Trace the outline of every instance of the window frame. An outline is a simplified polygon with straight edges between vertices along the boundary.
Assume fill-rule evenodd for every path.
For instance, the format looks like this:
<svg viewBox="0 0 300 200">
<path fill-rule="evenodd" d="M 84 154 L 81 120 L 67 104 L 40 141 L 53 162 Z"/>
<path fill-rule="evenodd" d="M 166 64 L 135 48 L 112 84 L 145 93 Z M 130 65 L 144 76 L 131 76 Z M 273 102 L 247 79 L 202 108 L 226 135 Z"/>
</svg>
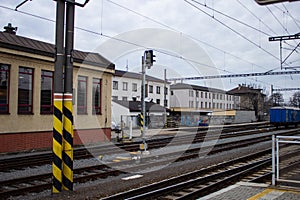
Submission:
<svg viewBox="0 0 300 200">
<path fill-rule="evenodd" d="M 113 90 L 118 90 L 118 81 L 113 81 Z"/>
<path fill-rule="evenodd" d="M 89 77 L 85 76 L 78 75 L 77 84 L 77 114 L 87 114 L 87 96 L 88 82 L 88 78 Z M 85 91 L 83 92 L 79 91 L 80 88 L 79 85 L 80 82 L 85 83 L 86 83 L 85 86 Z M 78 96 L 82 94 L 81 93 L 83 94 L 83 99 L 85 103 L 84 105 L 79 104 L 79 102 L 81 99 L 82 98 Z M 81 78 L 86 80 L 79 80 L 82 79 Z"/>
<path fill-rule="evenodd" d="M 153 94 L 154 89 L 153 86 L 154 85 L 149 85 L 149 93 Z"/>
<path fill-rule="evenodd" d="M 128 91 L 128 82 L 123 82 L 123 91 Z"/>
<path fill-rule="evenodd" d="M 93 77 L 92 82 L 93 80 L 92 85 L 93 83 L 92 92 L 92 114 L 99 115 L 103 114 L 102 113 L 102 79 Z M 96 99 L 95 93 L 96 95 L 94 88 L 95 85 L 99 86 L 99 90 L 98 88 L 99 93 L 98 106 L 95 105 L 95 97 Z"/>
<path fill-rule="evenodd" d="M 54 96 L 54 72 L 49 70 L 41 70 L 41 77 L 40 98 L 40 114 L 53 114 L 54 104 L 53 106 Z M 42 99 L 44 95 L 43 96 L 42 89 L 42 83 L 43 77 L 47 77 L 52 79 L 51 90 L 51 105 L 42 105 Z M 43 71 L 44 72 L 52 73 L 52 75 L 43 75 Z M 43 111 L 42 108 L 50 108 L 50 111 Z"/>
<path fill-rule="evenodd" d="M 160 86 L 156 86 L 156 94 L 160 94 L 160 91 L 161 87 Z"/>
<path fill-rule="evenodd" d="M 3 73 L 4 71 L 4 75 L 6 72 L 6 75 L 5 75 L 7 79 L 6 86 L 7 87 L 3 89 L 6 89 L 6 103 L 0 103 L 0 114 L 9 114 L 9 107 L 10 97 L 9 99 L 10 95 L 10 76 L 11 72 L 10 74 L 11 65 L 2 63 L 0 63 L 1 66 L 6 66 L 7 68 L 8 69 L 3 69 L 3 71 L 0 67 L 0 75 L 2 71 Z M 4 108 L 4 111 L 2 111 L 2 108 Z"/>
<path fill-rule="evenodd" d="M 132 90 L 133 92 L 137 92 L 137 83 L 132 83 Z"/>
<path fill-rule="evenodd" d="M 33 102 L 34 84 L 34 68 L 27 67 L 21 66 L 19 66 L 18 76 L 18 108 L 17 110 L 18 114 L 33 114 L 33 106 L 34 100 Z M 25 74 L 31 77 L 31 82 L 30 84 L 29 82 L 29 87 L 31 83 L 31 86 L 29 89 L 31 89 L 31 94 L 29 94 L 28 99 L 27 99 L 29 103 L 28 104 L 20 103 L 20 93 L 21 95 L 20 88 L 20 79 L 22 79 L 20 75 L 21 74 Z M 20 69 L 29 70 L 32 72 L 20 72 Z M 25 111 L 20 108 L 26 108 L 29 110 Z"/>
</svg>

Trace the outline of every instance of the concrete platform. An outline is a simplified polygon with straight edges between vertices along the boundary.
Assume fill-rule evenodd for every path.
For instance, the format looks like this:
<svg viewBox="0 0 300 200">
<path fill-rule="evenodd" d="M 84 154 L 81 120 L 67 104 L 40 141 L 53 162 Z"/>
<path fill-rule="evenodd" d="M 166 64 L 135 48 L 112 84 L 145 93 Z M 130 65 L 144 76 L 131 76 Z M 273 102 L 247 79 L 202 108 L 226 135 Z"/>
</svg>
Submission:
<svg viewBox="0 0 300 200">
<path fill-rule="evenodd" d="M 300 190 L 287 188 L 278 188 L 270 187 L 270 185 L 244 182 L 240 182 L 236 184 L 223 189 L 219 191 L 206 196 L 201 198 L 198 199 L 200 200 L 299 200 L 300 198 Z"/>
</svg>

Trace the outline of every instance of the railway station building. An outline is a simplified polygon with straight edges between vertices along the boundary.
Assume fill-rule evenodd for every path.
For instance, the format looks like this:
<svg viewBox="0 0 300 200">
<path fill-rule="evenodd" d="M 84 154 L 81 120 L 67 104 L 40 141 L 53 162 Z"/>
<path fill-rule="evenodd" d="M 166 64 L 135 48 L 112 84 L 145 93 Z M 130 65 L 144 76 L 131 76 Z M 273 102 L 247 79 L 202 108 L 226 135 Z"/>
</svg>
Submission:
<svg viewBox="0 0 300 200">
<path fill-rule="evenodd" d="M 198 126 L 199 120 L 206 122 L 213 112 L 216 112 L 230 110 L 239 110 L 240 106 L 240 97 L 230 94 L 223 90 L 196 85 L 182 83 L 171 84 L 170 109 L 175 120 L 177 120 L 180 125 L 189 126 Z"/>
<path fill-rule="evenodd" d="M 6 30 L 0 33 L 0 138 L 0 153 L 7 152 L 27 151 L 34 149 L 48 149 L 52 147 L 53 111 L 53 94 L 55 51 L 55 45 L 17 35 L 15 31 L 8 25 Z M 110 141 L 111 135 L 111 110 L 112 88 L 112 78 L 115 71 L 115 65 L 97 53 L 74 50 L 73 55 L 73 101 L 74 131 L 74 145 L 92 144 L 104 141 Z"/>
</svg>

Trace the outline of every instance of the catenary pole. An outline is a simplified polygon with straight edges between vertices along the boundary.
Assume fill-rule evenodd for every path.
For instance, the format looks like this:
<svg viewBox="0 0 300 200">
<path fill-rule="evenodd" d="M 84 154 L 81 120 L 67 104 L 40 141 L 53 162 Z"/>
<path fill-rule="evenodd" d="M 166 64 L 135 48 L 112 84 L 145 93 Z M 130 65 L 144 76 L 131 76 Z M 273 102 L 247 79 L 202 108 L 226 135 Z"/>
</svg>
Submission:
<svg viewBox="0 0 300 200">
<path fill-rule="evenodd" d="M 53 123 L 53 160 L 52 165 L 53 183 L 52 192 L 55 193 L 61 192 L 62 188 L 62 167 L 63 169 L 62 161 L 63 129 L 63 85 L 63 79 L 64 57 L 64 30 L 65 8 L 65 4 L 64 0 L 57 0 L 56 17 L 56 28 L 55 51 L 55 55 L 54 78 L 54 100 Z"/>
<path fill-rule="evenodd" d="M 72 97 L 73 89 L 73 56 L 72 56 L 74 40 L 74 20 L 75 4 L 74 6 L 75 0 L 67 1 L 66 8 L 66 28 L 65 39 L 66 37 L 65 46 L 65 69 L 64 90 L 63 113 L 63 123 L 64 121 L 63 128 L 63 151 L 62 155 L 63 159 L 63 190 L 73 190 L 73 139 L 74 135 L 73 128 L 73 101 L 72 103 L 73 95 Z"/>
</svg>

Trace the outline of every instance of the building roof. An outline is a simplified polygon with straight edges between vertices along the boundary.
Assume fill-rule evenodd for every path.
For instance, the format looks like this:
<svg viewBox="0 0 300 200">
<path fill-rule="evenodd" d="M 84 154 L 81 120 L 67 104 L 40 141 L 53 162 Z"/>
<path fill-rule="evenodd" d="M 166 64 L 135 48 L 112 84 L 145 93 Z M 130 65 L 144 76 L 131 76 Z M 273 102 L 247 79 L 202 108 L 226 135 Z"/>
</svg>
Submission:
<svg viewBox="0 0 300 200">
<path fill-rule="evenodd" d="M 228 91 L 229 94 L 238 95 L 249 94 L 253 93 L 251 94 L 257 94 L 266 95 L 261 93 L 262 89 L 255 89 L 251 87 L 243 85 L 239 85 L 238 87 L 234 88 L 233 89 Z"/>
<path fill-rule="evenodd" d="M 126 101 L 118 100 L 114 100 L 112 101 L 127 108 L 131 111 L 129 112 L 141 112 L 142 108 L 141 101 Z M 164 112 L 165 108 L 162 106 L 158 104 L 151 102 L 146 102 L 146 112 Z"/>
<path fill-rule="evenodd" d="M 142 78 L 142 74 L 140 73 L 131 72 L 119 70 L 115 70 L 115 76 L 122 77 L 130 78 L 135 79 L 137 79 L 141 80 Z M 146 81 L 150 81 L 164 83 L 165 81 L 161 79 L 156 78 L 148 75 L 146 75 Z M 165 82 L 168 83 L 170 82 Z"/>
<path fill-rule="evenodd" d="M 207 87 L 196 85 L 189 84 L 183 83 L 175 83 L 177 84 L 172 84 L 170 88 L 171 88 L 171 90 L 187 89 L 200 90 L 198 91 L 213 92 L 222 93 L 226 93 L 226 91 L 219 89 Z"/>
<path fill-rule="evenodd" d="M 53 57 L 54 59 L 55 53 L 55 45 L 41 41 L 36 40 L 29 38 L 24 37 L 9 33 L 0 31 L 0 47 L 31 53 L 32 53 L 44 56 Z M 91 65 L 108 68 L 109 69 L 114 69 L 115 65 L 97 53 L 78 51 L 80 50 L 74 50 L 73 54 L 74 58 L 74 61 L 80 63 L 85 63 Z"/>
</svg>

